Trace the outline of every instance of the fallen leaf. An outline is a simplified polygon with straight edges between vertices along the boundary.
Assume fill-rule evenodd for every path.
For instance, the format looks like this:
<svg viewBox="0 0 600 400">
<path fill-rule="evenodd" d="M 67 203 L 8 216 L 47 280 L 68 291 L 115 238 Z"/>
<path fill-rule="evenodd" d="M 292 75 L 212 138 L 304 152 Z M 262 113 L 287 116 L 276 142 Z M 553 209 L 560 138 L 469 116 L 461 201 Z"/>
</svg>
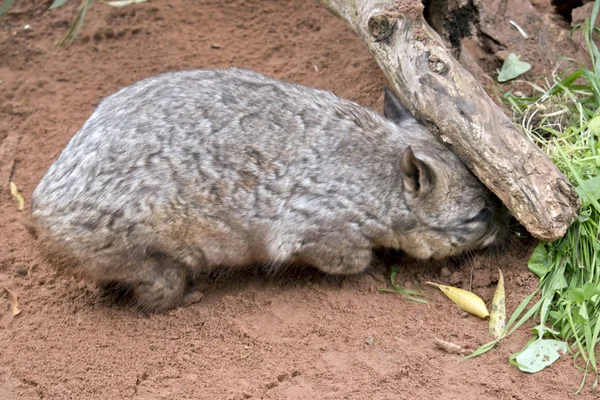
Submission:
<svg viewBox="0 0 600 400">
<path fill-rule="evenodd" d="M 25 203 L 24 199 L 20 193 L 15 183 L 11 181 L 10 184 L 10 189 L 11 195 L 17 199 L 18 203 L 18 210 L 23 211 Z"/>
<path fill-rule="evenodd" d="M 528 344 L 522 351 L 510 357 L 510 362 L 518 367 L 522 372 L 534 373 L 540 371 L 553 363 L 563 354 L 567 352 L 568 346 L 566 342 L 552 339 L 536 339 Z"/>
<path fill-rule="evenodd" d="M 499 278 L 494 296 L 492 302 L 489 323 L 489 331 L 495 338 L 499 338 L 505 333 L 506 321 L 505 296 L 505 292 L 503 275 L 500 269 L 498 269 L 499 273 Z"/>
<path fill-rule="evenodd" d="M 502 66 L 498 77 L 498 81 L 502 83 L 516 78 L 531 69 L 531 65 L 528 63 L 520 60 L 520 57 L 513 53 L 510 53 L 507 57 Z"/>
<path fill-rule="evenodd" d="M 19 306 L 16 294 L 4 286 L 3 289 L 7 292 L 9 301 L 10 301 L 12 310 L 12 315 L 15 316 L 21 313 L 22 310 L 19 307 Z"/>
<path fill-rule="evenodd" d="M 485 318 L 490 315 L 484 302 L 480 297 L 473 293 L 463 289 L 452 287 L 431 282 L 427 282 L 427 284 L 438 287 L 448 298 L 456 304 L 464 311 L 481 318 Z"/>
</svg>

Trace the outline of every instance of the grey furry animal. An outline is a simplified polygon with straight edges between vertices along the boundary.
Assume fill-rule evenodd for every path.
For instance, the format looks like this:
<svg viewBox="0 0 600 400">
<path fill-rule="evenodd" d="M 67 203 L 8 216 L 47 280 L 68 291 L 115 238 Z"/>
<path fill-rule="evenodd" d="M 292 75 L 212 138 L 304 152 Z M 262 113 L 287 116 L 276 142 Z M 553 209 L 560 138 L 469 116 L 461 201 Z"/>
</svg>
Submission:
<svg viewBox="0 0 600 400">
<path fill-rule="evenodd" d="M 385 89 L 384 117 L 369 109 L 324 91 L 275 80 L 245 69 L 222 70 L 197 70 L 168 73 L 142 80 L 104 99 L 49 169 L 32 196 L 32 216 L 42 240 L 49 249 L 75 262 L 77 272 L 101 284 L 116 283 L 129 285 L 137 304 L 145 310 L 165 310 L 182 304 L 188 290 L 186 276 L 216 268 L 266 264 L 272 267 L 295 262 L 307 263 L 331 274 L 356 274 L 368 268 L 374 247 L 398 248 L 417 258 L 444 258 L 465 250 L 482 248 L 497 241 L 505 225 L 492 195 L 453 154 L 405 109 L 391 90 Z"/>
</svg>

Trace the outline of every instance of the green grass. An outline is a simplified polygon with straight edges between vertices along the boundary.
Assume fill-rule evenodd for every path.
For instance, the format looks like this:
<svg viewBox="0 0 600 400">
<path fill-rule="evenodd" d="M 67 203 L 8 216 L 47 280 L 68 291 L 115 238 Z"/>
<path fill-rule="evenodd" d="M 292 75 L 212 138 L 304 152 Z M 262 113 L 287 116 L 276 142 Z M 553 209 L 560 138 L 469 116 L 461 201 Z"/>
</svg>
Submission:
<svg viewBox="0 0 600 400">
<path fill-rule="evenodd" d="M 83 26 L 83 24 L 90 6 L 94 0 L 79 0 L 80 4 L 79 9 L 66 34 L 56 45 L 59 46 L 67 42 L 71 43 L 77 36 Z M 147 1 L 148 0 L 119 0 L 107 1 L 105 0 L 104 3 L 110 6 L 120 7 Z M 14 5 L 15 0 L 0 0 L 0 17 L 6 14 L 10 8 Z M 50 10 L 62 6 L 70 0 L 54 0 L 49 8 Z"/>
<path fill-rule="evenodd" d="M 554 338 L 568 342 L 577 368 L 585 372 L 580 390 L 584 386 L 588 372 L 593 375 L 593 389 L 598 385 L 598 364 L 596 352 L 600 330 L 600 145 L 600 54 L 592 36 L 598 29 L 592 29 L 600 6 L 600 0 L 595 0 L 592 14 L 583 27 L 589 52 L 592 70 L 582 65 L 560 76 L 555 76 L 545 89 L 532 84 L 534 95 L 530 97 L 519 96 L 511 91 L 504 94 L 504 100 L 512 105 L 515 120 L 532 140 L 541 147 L 577 189 L 583 203 L 578 218 L 568 230 L 564 238 L 553 242 L 539 244 L 529 262 L 529 269 L 539 277 L 539 288 L 524 300 L 509 321 L 506 332 L 510 334 L 529 319 L 536 324 L 534 341 L 546 338 Z M 493 340 L 470 356 L 476 356 L 492 348 L 498 342 Z M 511 362 L 518 365 L 513 354 Z"/>
<path fill-rule="evenodd" d="M 69 40 L 70 44 L 78 34 L 82 27 L 89 7 L 93 0 L 80 0 L 81 3 L 77 14 L 64 37 L 56 44 L 60 46 Z M 16 0 L 3 0 L 0 4 L 0 17 L 4 16 L 14 4 Z M 54 0 L 49 9 L 51 10 L 65 4 L 69 0 Z"/>
<path fill-rule="evenodd" d="M 427 305 L 428 301 L 420 296 L 424 296 L 424 292 L 417 290 L 418 291 L 406 289 L 402 287 L 395 283 L 395 278 L 399 268 L 395 265 L 393 265 L 391 271 L 390 278 L 390 282 L 392 289 L 384 288 L 379 288 L 378 291 L 384 293 L 398 293 L 403 295 L 409 300 Z"/>
</svg>

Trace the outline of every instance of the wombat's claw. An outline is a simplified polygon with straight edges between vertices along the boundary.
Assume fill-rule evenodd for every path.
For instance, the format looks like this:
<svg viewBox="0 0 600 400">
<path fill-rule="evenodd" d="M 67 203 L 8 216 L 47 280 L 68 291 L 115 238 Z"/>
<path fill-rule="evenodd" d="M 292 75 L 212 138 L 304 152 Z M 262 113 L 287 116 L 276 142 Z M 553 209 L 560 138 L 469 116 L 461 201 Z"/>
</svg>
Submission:
<svg viewBox="0 0 600 400">
<path fill-rule="evenodd" d="M 375 266 L 372 266 L 365 271 L 365 274 L 368 275 L 378 282 L 383 283 L 386 281 L 386 277 L 382 274 L 380 267 L 382 266 L 377 265 L 378 269 L 376 271 Z M 382 263 L 381 265 L 385 267 Z"/>
</svg>

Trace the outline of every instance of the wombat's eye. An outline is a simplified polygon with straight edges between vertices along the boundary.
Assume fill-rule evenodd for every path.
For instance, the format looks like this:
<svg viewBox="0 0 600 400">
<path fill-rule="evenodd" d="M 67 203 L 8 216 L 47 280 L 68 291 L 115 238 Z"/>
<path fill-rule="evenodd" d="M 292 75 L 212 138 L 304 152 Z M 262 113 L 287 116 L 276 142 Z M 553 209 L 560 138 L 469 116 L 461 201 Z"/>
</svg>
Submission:
<svg viewBox="0 0 600 400">
<path fill-rule="evenodd" d="M 474 216 L 464 221 L 467 223 L 478 222 L 480 222 L 485 221 L 491 217 L 492 215 L 492 210 L 486 207 L 481 210 Z"/>
</svg>

